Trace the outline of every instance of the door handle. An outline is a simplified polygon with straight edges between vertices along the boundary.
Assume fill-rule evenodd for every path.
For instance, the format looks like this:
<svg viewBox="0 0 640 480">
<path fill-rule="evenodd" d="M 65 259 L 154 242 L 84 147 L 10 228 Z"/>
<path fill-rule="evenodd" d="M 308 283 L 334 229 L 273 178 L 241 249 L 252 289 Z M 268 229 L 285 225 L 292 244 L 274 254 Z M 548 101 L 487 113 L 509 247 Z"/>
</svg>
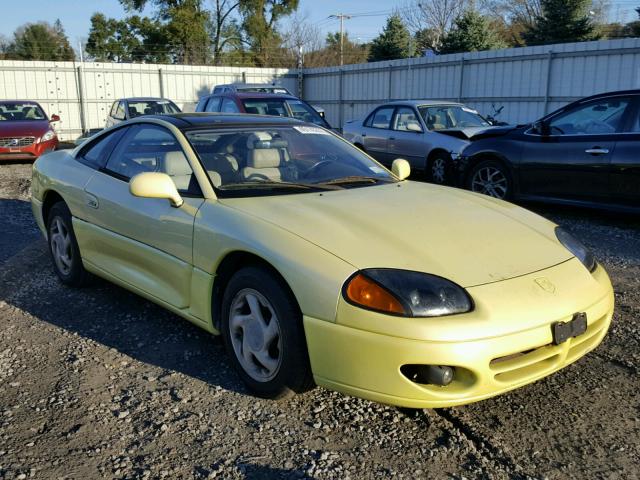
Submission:
<svg viewBox="0 0 640 480">
<path fill-rule="evenodd" d="M 366 133 L 362 133 L 361 135 L 362 137 L 366 137 L 368 135 Z"/>
<path fill-rule="evenodd" d="M 585 153 L 596 156 L 599 155 L 604 155 L 609 153 L 609 149 L 602 148 L 598 147 L 596 147 L 589 149 L 585 150 Z"/>
<path fill-rule="evenodd" d="M 389 139 L 387 140 L 393 141 L 397 138 L 393 137 L 389 137 Z"/>
</svg>

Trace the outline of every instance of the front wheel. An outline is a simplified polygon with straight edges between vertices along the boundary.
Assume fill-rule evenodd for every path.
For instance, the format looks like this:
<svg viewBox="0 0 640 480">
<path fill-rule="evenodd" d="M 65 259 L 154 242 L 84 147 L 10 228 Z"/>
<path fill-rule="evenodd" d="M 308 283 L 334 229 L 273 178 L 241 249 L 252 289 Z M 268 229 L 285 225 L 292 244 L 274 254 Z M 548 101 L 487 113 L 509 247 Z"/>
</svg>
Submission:
<svg viewBox="0 0 640 480">
<path fill-rule="evenodd" d="M 310 389 L 313 385 L 301 315 L 298 306 L 282 280 L 265 268 L 253 266 L 240 269 L 230 280 L 223 297 L 221 326 L 225 347 L 230 358 L 246 385 L 259 396 L 267 398 L 286 398 L 296 393 Z"/>
<path fill-rule="evenodd" d="M 471 191 L 491 196 L 500 199 L 509 199 L 512 195 L 512 184 L 510 176 L 506 168 L 500 162 L 491 160 L 481 162 L 473 168 L 468 178 L 467 186 Z"/>
<path fill-rule="evenodd" d="M 447 169 L 449 164 L 449 160 L 444 153 L 439 153 L 434 156 L 429 162 L 428 171 L 427 173 L 430 181 L 435 184 L 444 185 L 447 183 Z"/>
</svg>

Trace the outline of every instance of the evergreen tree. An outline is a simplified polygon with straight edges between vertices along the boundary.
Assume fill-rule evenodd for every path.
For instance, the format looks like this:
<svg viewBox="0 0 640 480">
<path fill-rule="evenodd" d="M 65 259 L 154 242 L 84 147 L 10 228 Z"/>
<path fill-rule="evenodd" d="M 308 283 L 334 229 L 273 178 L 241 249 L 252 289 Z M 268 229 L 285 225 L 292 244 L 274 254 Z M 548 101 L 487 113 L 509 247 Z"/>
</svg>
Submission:
<svg viewBox="0 0 640 480">
<path fill-rule="evenodd" d="M 506 48 L 506 44 L 502 38 L 498 35 L 492 26 L 488 18 L 473 10 L 468 10 L 455 20 L 453 29 L 445 36 L 440 52 L 444 54 L 488 50 Z"/>
<path fill-rule="evenodd" d="M 398 15 L 393 15 L 388 18 L 383 31 L 371 44 L 368 61 L 371 62 L 407 58 L 412 56 L 411 45 L 411 37 L 409 32 Z"/>
<path fill-rule="evenodd" d="M 70 44 L 61 23 L 58 19 L 53 26 L 46 22 L 30 23 L 18 28 L 15 32 L 13 41 L 6 47 L 5 59 L 31 60 L 68 61 L 74 60 L 75 53 Z"/>
<path fill-rule="evenodd" d="M 541 15 L 537 16 L 533 26 L 526 31 L 523 36 L 528 45 L 537 45 L 588 41 L 600 38 L 601 34 L 590 17 L 591 0 L 541 0 Z"/>
</svg>

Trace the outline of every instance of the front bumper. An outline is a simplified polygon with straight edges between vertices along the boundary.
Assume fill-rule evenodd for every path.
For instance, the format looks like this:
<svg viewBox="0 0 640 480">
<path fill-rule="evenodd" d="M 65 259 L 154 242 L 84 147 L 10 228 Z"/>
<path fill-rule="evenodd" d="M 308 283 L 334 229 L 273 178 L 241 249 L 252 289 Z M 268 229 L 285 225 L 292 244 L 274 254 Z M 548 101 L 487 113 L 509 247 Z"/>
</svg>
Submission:
<svg viewBox="0 0 640 480">
<path fill-rule="evenodd" d="M 415 408 L 435 408 L 466 404 L 488 398 L 514 389 L 544 377 L 575 361 L 600 344 L 609 327 L 613 312 L 613 292 L 604 268 L 598 267 L 590 282 L 585 278 L 577 279 L 574 285 L 563 286 L 560 282 L 568 273 L 580 267 L 584 273 L 589 273 L 574 259 L 559 266 L 527 276 L 468 289 L 476 302 L 476 311 L 464 315 L 431 319 L 402 319 L 363 311 L 341 301 L 338 310 L 338 321 L 333 323 L 304 316 L 304 322 L 312 368 L 316 383 L 327 388 L 382 403 Z M 402 365 L 452 365 L 456 372 L 453 382 L 445 387 L 415 383 L 401 372 Z M 586 332 L 559 345 L 553 345 L 550 325 L 558 321 L 567 321 L 578 311 L 587 313 L 588 326 Z M 533 280 L 544 275 L 559 286 L 557 293 L 548 294 L 547 305 L 543 304 Z M 371 315 L 384 318 L 388 332 L 382 332 L 383 324 L 371 319 Z M 521 299 L 522 310 L 513 309 L 519 295 Z M 531 310 L 531 304 L 536 298 L 540 308 Z M 532 313 L 538 315 L 538 322 L 531 323 Z M 411 323 L 428 327 L 410 329 Z M 354 320 L 355 316 L 363 316 L 368 318 Z M 394 322 L 401 323 L 393 330 Z M 491 302 L 488 311 L 485 302 Z"/>
<path fill-rule="evenodd" d="M 20 147 L 0 147 L 0 161 L 35 160 L 44 154 L 54 150 L 58 147 L 59 142 L 57 137 L 55 137 L 48 141 L 37 143 L 32 143 L 31 145 Z"/>
</svg>

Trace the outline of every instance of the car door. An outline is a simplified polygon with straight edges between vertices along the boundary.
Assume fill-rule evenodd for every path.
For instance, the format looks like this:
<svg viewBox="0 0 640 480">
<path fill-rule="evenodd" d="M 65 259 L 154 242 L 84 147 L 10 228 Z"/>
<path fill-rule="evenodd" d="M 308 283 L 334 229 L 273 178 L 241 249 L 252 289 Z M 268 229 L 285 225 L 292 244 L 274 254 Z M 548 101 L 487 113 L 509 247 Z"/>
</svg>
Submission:
<svg viewBox="0 0 640 480">
<path fill-rule="evenodd" d="M 523 149 L 519 169 L 519 182 L 521 194 L 527 195 L 551 197 L 563 199 L 604 201 L 609 196 L 609 177 L 611 169 L 611 160 L 616 141 L 620 135 L 629 110 L 630 98 L 616 96 L 597 99 L 560 112 L 553 117 L 537 124 L 522 134 Z"/>
<path fill-rule="evenodd" d="M 633 101 L 633 108 L 623 133 L 617 136 L 616 143 L 611 160 L 610 193 L 613 202 L 629 206 L 640 207 L 640 201 L 640 148 L 640 96 L 634 96 Z"/>
<path fill-rule="evenodd" d="M 383 164 L 390 164 L 389 160 L 390 156 L 387 150 L 388 146 L 388 139 L 391 134 L 391 121 L 395 110 L 395 106 L 384 106 L 375 110 L 367 119 L 364 123 L 362 129 L 363 146 L 368 153 Z"/>
<path fill-rule="evenodd" d="M 190 284 L 192 269 L 192 238 L 195 215 L 203 202 L 202 195 L 190 165 L 173 133 L 161 126 L 152 124 L 138 124 L 131 126 L 110 155 L 104 167 L 90 179 L 85 188 L 88 209 L 86 221 L 80 227 L 82 241 L 81 250 L 94 267 L 122 282 L 134 286 L 148 294 L 178 308 L 189 307 Z M 163 172 L 171 176 L 184 200 L 184 204 L 178 208 L 173 207 L 167 200 L 135 197 L 129 191 L 129 180 L 137 174 L 148 171 Z"/>
<path fill-rule="evenodd" d="M 424 169 L 426 157 L 424 129 L 415 110 L 409 106 L 400 106 L 396 108 L 392 121 L 391 132 L 388 141 L 387 150 L 391 161 L 397 158 L 403 158 L 409 161 L 413 169 Z M 416 129 L 420 127 L 420 131 L 411 130 L 409 126 L 411 123 Z"/>
</svg>

